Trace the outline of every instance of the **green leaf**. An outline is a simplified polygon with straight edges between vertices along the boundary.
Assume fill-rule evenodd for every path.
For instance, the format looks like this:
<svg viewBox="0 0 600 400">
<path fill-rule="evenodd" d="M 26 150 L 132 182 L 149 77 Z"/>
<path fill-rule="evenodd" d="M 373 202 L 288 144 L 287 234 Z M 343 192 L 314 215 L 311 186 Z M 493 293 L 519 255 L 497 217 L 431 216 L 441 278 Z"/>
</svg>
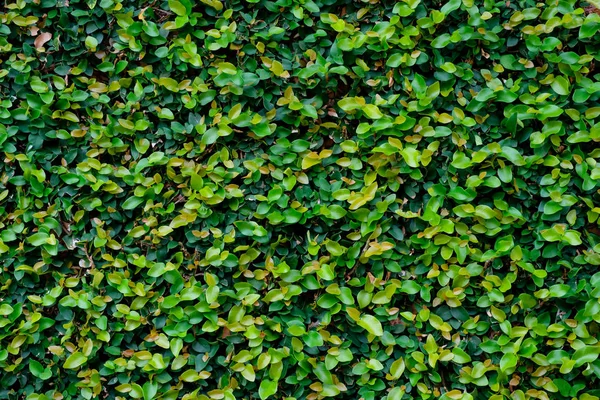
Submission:
<svg viewBox="0 0 600 400">
<path fill-rule="evenodd" d="M 281 76 L 285 71 L 284 67 L 283 66 L 280 62 L 275 60 L 276 61 L 273 61 L 271 66 L 269 70 L 276 76 Z"/>
<path fill-rule="evenodd" d="M 271 135 L 271 130 L 268 124 L 266 123 L 261 123 L 251 128 L 252 132 L 257 135 L 255 136 L 261 137 L 265 137 Z"/>
<path fill-rule="evenodd" d="M 563 240 L 573 246 L 578 246 L 582 244 L 583 243 L 581 237 L 581 232 L 580 232 L 573 230 L 570 230 L 566 231 L 563 237 Z"/>
<path fill-rule="evenodd" d="M 264 400 L 275 394 L 277 391 L 277 382 L 267 379 L 265 379 L 261 381 L 259 389 L 259 396 L 261 400 Z"/>
<path fill-rule="evenodd" d="M 465 364 L 471 362 L 471 358 L 470 355 L 460 348 L 456 347 L 452 349 L 452 353 L 454 354 L 452 361 L 459 364 Z"/>
<path fill-rule="evenodd" d="M 568 293 L 569 293 L 571 289 L 569 285 L 563 284 L 555 284 L 557 285 L 553 285 L 549 288 L 549 292 L 550 296 L 555 297 L 563 297 Z"/>
<path fill-rule="evenodd" d="M 394 68 L 398 67 L 401 63 L 402 62 L 403 54 L 397 53 L 395 53 L 386 61 L 386 65 L 390 67 Z"/>
<path fill-rule="evenodd" d="M 157 37 L 161 35 L 157 26 L 154 22 L 149 21 L 145 21 L 144 26 L 143 24 L 143 29 L 145 33 L 152 37 Z"/>
<path fill-rule="evenodd" d="M 408 165 L 413 168 L 417 168 L 419 167 L 419 163 L 420 153 L 418 150 L 413 148 L 407 147 L 401 151 L 401 154 L 403 158 Z"/>
<path fill-rule="evenodd" d="M 560 204 L 553 201 L 549 201 L 544 204 L 544 206 L 543 213 L 547 215 L 552 215 L 562 210 L 562 206 Z"/>
<path fill-rule="evenodd" d="M 88 358 L 81 353 L 80 352 L 76 352 L 72 354 L 66 359 L 66 360 L 63 366 L 63 368 L 68 369 L 76 369 L 85 363 L 88 359 Z"/>
<path fill-rule="evenodd" d="M 179 377 L 180 380 L 184 382 L 195 382 L 201 379 L 199 375 L 195 370 L 191 369 L 189 369 L 182 373 Z"/>
<path fill-rule="evenodd" d="M 587 363 L 591 363 L 595 361 L 600 354 L 600 346 L 591 346 L 585 345 L 580 348 L 573 354 L 572 358 L 575 362 L 575 366 L 579 367 Z"/>
<path fill-rule="evenodd" d="M 370 104 L 366 104 L 362 109 L 366 116 L 372 119 L 379 119 L 383 117 L 383 115 L 380 111 L 377 106 Z"/>
<path fill-rule="evenodd" d="M 156 382 L 145 382 L 143 386 L 143 396 L 144 400 L 151 400 L 155 399 L 155 397 L 158 391 L 158 383 Z"/>
<path fill-rule="evenodd" d="M 334 205 L 329 206 L 328 211 L 329 209 L 329 217 L 336 220 L 341 219 L 346 216 L 347 212 L 343 207 L 334 204 Z"/>
<path fill-rule="evenodd" d="M 444 14 L 444 15 L 448 15 L 453 11 L 459 9 L 461 4 L 461 0 L 451 0 L 443 6 L 441 7 L 440 12 Z"/>
<path fill-rule="evenodd" d="M 502 372 L 507 372 L 505 371 L 511 370 L 516 366 L 518 362 L 518 358 L 515 354 L 509 353 L 505 354 L 504 354 L 500 361 L 500 368 Z"/>
<path fill-rule="evenodd" d="M 342 246 L 337 242 L 329 240 L 326 243 L 326 248 L 329 253 L 334 257 L 338 257 L 342 255 L 346 252 L 346 248 Z"/>
<path fill-rule="evenodd" d="M 305 335 L 303 339 L 305 344 L 306 344 L 310 347 L 315 347 L 322 346 L 324 343 L 322 336 L 317 332 L 315 331 L 310 331 Z"/>
<path fill-rule="evenodd" d="M 170 347 L 171 351 L 176 358 L 179 354 L 183 347 L 183 340 L 180 338 L 172 338 L 170 342 Z"/>
<path fill-rule="evenodd" d="M 316 119 L 318 118 L 318 114 L 316 109 L 313 105 L 309 104 L 303 104 L 301 111 L 301 114 L 307 116 L 311 118 Z"/>
<path fill-rule="evenodd" d="M 35 360 L 30 360 L 29 363 L 29 369 L 32 374 L 36 377 L 42 380 L 47 380 L 51 378 L 52 377 L 52 373 L 50 369 L 48 368 L 44 368 L 42 364 Z"/>
<path fill-rule="evenodd" d="M 392 379 L 396 380 L 400 378 L 405 370 L 405 363 L 403 358 L 400 358 L 395 361 L 392 364 L 390 368 L 390 374 L 392 378 Z"/>
<path fill-rule="evenodd" d="M 526 164 L 526 163 L 523 157 L 518 150 L 510 147 L 502 147 L 502 149 L 501 154 L 515 165 L 520 166 L 522 166 Z"/>
<path fill-rule="evenodd" d="M 13 307 L 8 304 L 1 304 L 0 307 L 0 315 L 4 316 L 8 316 L 9 315 L 14 311 Z"/>
<path fill-rule="evenodd" d="M 472 189 L 470 189 L 466 190 L 460 187 L 455 187 L 448 192 L 448 196 L 458 201 L 471 201 L 475 198 L 476 194 L 476 192 Z"/>
<path fill-rule="evenodd" d="M 173 112 L 170 109 L 166 108 L 162 108 L 158 113 L 158 117 L 162 119 L 173 120 L 175 119 Z"/>
<path fill-rule="evenodd" d="M 448 46 L 451 42 L 451 37 L 449 34 L 445 33 L 443 34 L 437 35 L 433 41 L 431 43 L 431 47 L 438 49 L 444 48 L 444 47 Z"/>
<path fill-rule="evenodd" d="M 305 334 L 306 332 L 305 327 L 302 325 L 294 325 L 289 327 L 288 328 L 288 332 L 293 336 L 301 336 Z"/>
<path fill-rule="evenodd" d="M 558 94 L 561 95 L 568 95 L 570 92 L 570 86 L 569 82 L 565 77 L 561 76 L 557 76 L 551 84 L 552 89 Z"/>
<path fill-rule="evenodd" d="M 402 285 L 400 289 L 399 288 L 400 292 L 402 292 L 410 295 L 418 293 L 421 289 L 421 287 L 417 282 L 410 280 L 405 280 L 407 281 L 402 281 Z"/>
<path fill-rule="evenodd" d="M 175 0 L 170 0 L 168 1 L 169 7 L 169 9 L 179 16 L 184 16 L 187 14 L 187 10 L 185 6 L 180 2 Z"/>
<path fill-rule="evenodd" d="M 505 166 L 505 167 L 498 169 L 498 177 L 502 182 L 507 183 L 512 182 L 513 178 L 512 170 L 509 166 Z"/>
<path fill-rule="evenodd" d="M 92 36 L 87 36 L 85 40 L 85 45 L 87 49 L 93 52 L 94 52 L 97 50 L 98 42 L 96 38 Z"/>
<path fill-rule="evenodd" d="M 135 208 L 145 201 L 143 200 L 145 199 L 138 197 L 132 196 L 123 202 L 122 207 L 125 210 L 131 210 Z"/>
<path fill-rule="evenodd" d="M 317 300 L 317 304 L 319 307 L 328 309 L 339 303 L 339 300 L 334 296 L 330 294 L 326 294 L 322 296 Z"/>
<path fill-rule="evenodd" d="M 550 118 L 554 118 L 559 116 L 563 114 L 564 110 L 561 108 L 555 105 L 551 104 L 544 106 L 539 109 L 539 114 L 538 118 L 542 120 Z"/>
<path fill-rule="evenodd" d="M 179 92 L 179 85 L 177 81 L 171 78 L 167 77 L 160 77 L 162 78 L 158 79 L 158 84 L 164 87 L 173 92 Z"/>
<path fill-rule="evenodd" d="M 514 243 L 513 236 L 509 235 L 497 239 L 495 244 L 494 249 L 495 250 L 502 253 L 510 251 L 514 246 Z"/>
<path fill-rule="evenodd" d="M 515 101 L 518 97 L 519 96 L 515 93 L 507 90 L 503 90 L 499 91 L 495 91 L 496 101 L 506 103 L 511 103 Z"/>
<path fill-rule="evenodd" d="M 495 92 L 492 90 L 488 88 L 483 88 L 477 95 L 474 99 L 480 102 L 485 102 L 495 97 Z"/>
<path fill-rule="evenodd" d="M 338 105 L 342 110 L 346 112 L 354 110 L 361 109 L 366 105 L 364 101 L 364 99 L 360 98 L 352 97 L 348 97 L 338 101 Z"/>
<path fill-rule="evenodd" d="M 560 241 L 562 238 L 564 234 L 564 228 L 561 227 L 557 225 L 556 224 L 553 228 L 549 229 L 542 230 L 540 233 L 543 239 L 547 241 L 552 242 Z"/>
<path fill-rule="evenodd" d="M 237 73 L 237 68 L 232 64 L 228 62 L 223 62 L 218 65 L 219 71 L 220 71 L 226 74 L 231 75 L 236 75 Z"/>
<path fill-rule="evenodd" d="M 39 93 L 47 93 L 49 90 L 49 86 L 38 78 L 34 80 L 30 81 L 30 85 L 34 92 Z"/>
<path fill-rule="evenodd" d="M 311 143 L 308 141 L 300 139 L 297 140 L 294 140 L 291 144 L 290 148 L 293 152 L 300 153 L 310 148 Z"/>
<path fill-rule="evenodd" d="M 485 219 L 493 219 L 497 216 L 493 209 L 486 205 L 478 205 L 475 209 L 475 215 L 481 217 Z"/>
<path fill-rule="evenodd" d="M 579 39 L 585 39 L 593 37 L 600 28 L 600 22 L 596 21 L 595 22 L 589 21 L 586 18 L 586 21 L 581 25 L 579 33 Z"/>
<path fill-rule="evenodd" d="M 360 319 L 357 324 L 369 332 L 369 333 L 379 337 L 383 335 L 383 328 L 381 322 L 375 317 L 370 315 L 364 314 Z"/>
<path fill-rule="evenodd" d="M 47 242 L 50 237 L 51 236 L 46 233 L 42 232 L 38 232 L 28 237 L 27 240 L 28 243 L 33 245 L 34 246 L 40 246 L 47 243 Z"/>
</svg>

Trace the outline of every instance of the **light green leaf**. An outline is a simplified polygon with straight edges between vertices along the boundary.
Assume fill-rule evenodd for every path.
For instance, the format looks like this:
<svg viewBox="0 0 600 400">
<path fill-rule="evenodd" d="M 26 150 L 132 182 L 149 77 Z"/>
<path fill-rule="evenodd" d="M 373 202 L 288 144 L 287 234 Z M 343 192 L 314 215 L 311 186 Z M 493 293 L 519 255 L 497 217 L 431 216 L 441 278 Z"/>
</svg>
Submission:
<svg viewBox="0 0 600 400">
<path fill-rule="evenodd" d="M 184 16 L 188 13 L 185 7 L 181 2 L 174 0 L 169 0 L 168 2 L 170 10 L 174 12 L 176 15 L 180 16 Z"/>
<path fill-rule="evenodd" d="M 277 382 L 268 379 L 264 379 L 261 383 L 259 389 L 259 395 L 261 400 L 264 400 L 275 394 L 277 391 Z"/>
<path fill-rule="evenodd" d="M 517 365 L 518 359 L 517 355 L 510 353 L 506 353 L 508 354 L 504 354 L 500 362 L 500 367 L 501 371 L 505 372 L 513 368 Z"/>
<path fill-rule="evenodd" d="M 578 367 L 582 366 L 584 364 L 593 362 L 597 359 L 600 354 L 600 346 L 596 345 L 597 346 L 584 346 L 576 351 L 571 359 L 575 361 L 575 366 Z"/>
<path fill-rule="evenodd" d="M 40 246 L 47 243 L 47 241 L 50 237 L 47 233 L 43 232 L 37 232 L 27 238 L 27 242 L 33 245 L 34 246 Z"/>
<path fill-rule="evenodd" d="M 401 154 L 403 158 L 408 165 L 413 168 L 417 168 L 419 167 L 419 163 L 420 153 L 418 150 L 413 148 L 407 147 L 401 151 Z"/>
<path fill-rule="evenodd" d="M 92 36 L 87 36 L 85 40 L 85 45 L 87 49 L 93 52 L 95 52 L 97 48 L 98 44 L 98 42 L 96 38 Z"/>
<path fill-rule="evenodd" d="M 551 84 L 552 89 L 558 94 L 561 95 L 568 95 L 570 92 L 570 84 L 568 80 L 564 77 L 562 76 L 557 76 Z"/>
<path fill-rule="evenodd" d="M 362 109 L 366 116 L 372 119 L 379 119 L 383 117 L 383 115 L 377 106 L 370 104 L 366 104 Z"/>
<path fill-rule="evenodd" d="M 362 316 L 358 322 L 358 325 L 365 329 L 371 334 L 378 336 L 383 336 L 383 328 L 381 323 L 376 317 L 366 314 Z"/>
<path fill-rule="evenodd" d="M 72 354 L 71 354 L 66 360 L 63 367 L 66 369 L 76 369 L 85 363 L 88 359 L 88 358 L 81 353 L 80 352 L 76 352 Z"/>
<path fill-rule="evenodd" d="M 0 315 L 5 316 L 9 315 L 14 311 L 13 307 L 8 304 L 1 304 L 0 307 Z"/>
</svg>

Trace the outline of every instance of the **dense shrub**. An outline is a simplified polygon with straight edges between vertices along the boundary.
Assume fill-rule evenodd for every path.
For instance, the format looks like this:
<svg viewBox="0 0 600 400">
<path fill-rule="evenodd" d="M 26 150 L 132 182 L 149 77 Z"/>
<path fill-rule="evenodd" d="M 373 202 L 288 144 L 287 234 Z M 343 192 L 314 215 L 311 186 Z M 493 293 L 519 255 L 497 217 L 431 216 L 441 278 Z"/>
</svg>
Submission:
<svg viewBox="0 0 600 400">
<path fill-rule="evenodd" d="M 600 14 L 593 5 L 573 0 L 474 1 L 240 0 L 225 1 L 7 0 L 0 14 L 0 148 L 5 159 L 0 168 L 0 399 L 324 399 L 599 399 L 600 245 L 600 101 Z"/>
</svg>

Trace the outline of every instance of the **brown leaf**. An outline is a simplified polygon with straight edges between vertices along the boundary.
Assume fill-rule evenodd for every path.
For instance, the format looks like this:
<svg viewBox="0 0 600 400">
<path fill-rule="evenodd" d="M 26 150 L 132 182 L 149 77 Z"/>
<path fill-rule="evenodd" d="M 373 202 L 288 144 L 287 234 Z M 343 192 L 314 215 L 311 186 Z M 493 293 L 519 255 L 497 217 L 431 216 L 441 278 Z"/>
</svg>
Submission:
<svg viewBox="0 0 600 400">
<path fill-rule="evenodd" d="M 128 358 L 132 356 L 135 352 L 135 351 L 131 349 L 128 349 L 122 352 L 122 354 L 123 357 L 128 357 Z"/>
<path fill-rule="evenodd" d="M 41 48 L 46 43 L 51 40 L 52 36 L 52 34 L 48 32 L 43 32 L 35 39 L 34 44 L 36 48 L 37 49 Z"/>
</svg>

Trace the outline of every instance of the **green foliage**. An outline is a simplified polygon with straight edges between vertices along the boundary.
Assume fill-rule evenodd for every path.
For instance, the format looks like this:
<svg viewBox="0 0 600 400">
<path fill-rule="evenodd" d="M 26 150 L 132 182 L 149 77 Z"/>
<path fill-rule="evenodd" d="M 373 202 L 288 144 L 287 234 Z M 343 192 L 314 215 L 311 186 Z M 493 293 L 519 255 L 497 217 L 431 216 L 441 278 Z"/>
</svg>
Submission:
<svg viewBox="0 0 600 400">
<path fill-rule="evenodd" d="M 173 0 L 148 2 L 125 0 L 7 0 L 0 10 L 0 233 L 0 399 L 325 399 L 600 399 L 600 227 L 600 73 L 600 12 L 593 5 L 573 0 L 450 1 L 250 0 Z"/>
</svg>

